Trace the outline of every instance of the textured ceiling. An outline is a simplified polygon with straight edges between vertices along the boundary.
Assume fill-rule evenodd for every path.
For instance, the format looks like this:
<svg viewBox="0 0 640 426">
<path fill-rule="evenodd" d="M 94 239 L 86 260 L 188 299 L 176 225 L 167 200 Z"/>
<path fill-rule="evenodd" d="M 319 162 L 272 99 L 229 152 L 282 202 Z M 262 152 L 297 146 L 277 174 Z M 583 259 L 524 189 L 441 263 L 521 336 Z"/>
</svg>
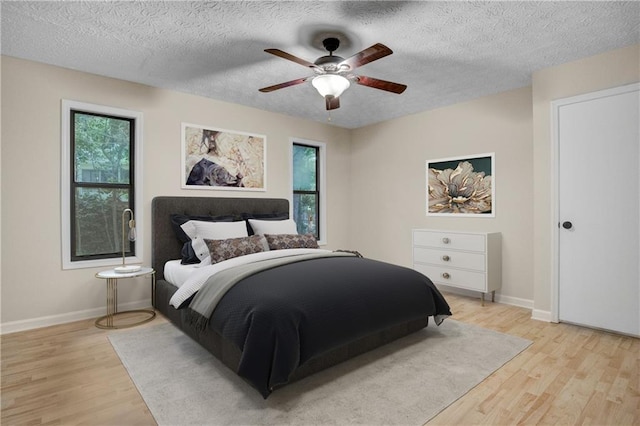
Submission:
<svg viewBox="0 0 640 426">
<path fill-rule="evenodd" d="M 323 122 L 329 118 L 323 100 L 309 82 L 270 93 L 259 93 L 259 88 L 311 75 L 307 68 L 263 52 L 264 48 L 277 48 L 312 62 L 324 54 L 320 42 L 324 35 L 339 34 L 344 43 L 336 53 L 345 58 L 378 42 L 392 48 L 394 54 L 357 69 L 357 74 L 408 84 L 408 90 L 398 95 L 354 84 L 341 97 L 341 108 L 331 112 L 331 123 L 340 127 L 354 128 L 511 89 L 530 85 L 531 75 L 536 70 L 640 42 L 640 2 L 385 2 L 347 1 L 265 2 L 261 1 L 203 2 L 170 2 L 148 1 L 122 2 L 52 2 L 2 1 L 1 54 L 198 95 Z"/>
</svg>

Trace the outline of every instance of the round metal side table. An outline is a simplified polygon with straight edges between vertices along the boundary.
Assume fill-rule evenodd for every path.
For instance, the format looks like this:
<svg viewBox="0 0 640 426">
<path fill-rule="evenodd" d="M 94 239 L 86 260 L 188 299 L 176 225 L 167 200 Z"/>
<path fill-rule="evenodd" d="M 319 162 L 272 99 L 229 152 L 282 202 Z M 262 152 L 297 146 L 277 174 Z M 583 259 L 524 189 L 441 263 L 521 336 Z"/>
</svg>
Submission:
<svg viewBox="0 0 640 426">
<path fill-rule="evenodd" d="M 152 279 L 152 293 L 155 291 L 155 269 L 148 267 L 143 267 L 135 272 L 121 273 L 117 272 L 113 269 L 98 272 L 95 276 L 100 279 L 106 279 L 107 283 L 107 314 L 95 320 L 96 327 L 103 329 L 115 329 L 133 327 L 151 321 L 156 315 L 155 310 L 149 309 L 141 309 L 124 311 L 118 312 L 117 307 L 117 291 L 118 279 L 133 278 L 150 275 Z M 147 317 L 137 322 L 120 325 L 115 324 L 114 320 L 116 316 L 124 314 L 130 314 L 135 313 L 147 314 Z M 154 296 L 152 295 L 152 302 Z"/>
</svg>

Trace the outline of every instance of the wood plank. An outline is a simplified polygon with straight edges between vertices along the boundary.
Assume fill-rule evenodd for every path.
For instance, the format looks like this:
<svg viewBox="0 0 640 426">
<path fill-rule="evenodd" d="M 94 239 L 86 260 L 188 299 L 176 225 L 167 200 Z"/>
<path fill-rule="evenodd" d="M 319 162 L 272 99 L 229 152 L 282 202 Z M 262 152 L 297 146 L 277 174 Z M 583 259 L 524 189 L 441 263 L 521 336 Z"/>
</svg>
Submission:
<svg viewBox="0 0 640 426">
<path fill-rule="evenodd" d="M 479 424 L 576 424 L 627 425 L 640 424 L 640 373 L 639 368 L 640 339 L 632 338 L 566 324 L 553 324 L 532 320 L 530 310 L 496 303 L 486 303 L 483 308 L 478 300 L 446 293 L 456 320 L 533 340 L 532 345 L 430 421 L 428 425 Z M 155 421 L 108 340 L 107 336 L 124 330 L 103 330 L 95 328 L 91 319 L 62 325 L 1 336 L 1 423 L 6 425 L 47 424 L 77 425 L 84 424 L 154 425 Z M 153 321 L 140 327 L 149 327 L 168 321 L 159 314 Z"/>
<path fill-rule="evenodd" d="M 132 424 L 151 425 L 156 423 L 107 338 L 109 334 L 122 332 L 122 330 L 104 330 L 96 328 L 92 319 L 51 327 L 5 335 L 1 337 L 2 351 L 1 387 L 2 403 L 1 424 L 21 425 L 28 424 L 113 424 L 128 425 Z M 159 315 L 155 320 L 140 327 L 156 325 L 167 321 Z"/>
</svg>

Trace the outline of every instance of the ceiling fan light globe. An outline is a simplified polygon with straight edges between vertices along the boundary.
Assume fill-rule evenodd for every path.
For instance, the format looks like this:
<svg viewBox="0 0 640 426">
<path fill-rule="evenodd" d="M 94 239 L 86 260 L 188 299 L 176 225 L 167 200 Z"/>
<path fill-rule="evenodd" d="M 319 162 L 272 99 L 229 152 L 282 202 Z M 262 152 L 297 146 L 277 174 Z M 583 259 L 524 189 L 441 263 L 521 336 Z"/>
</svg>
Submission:
<svg viewBox="0 0 640 426">
<path fill-rule="evenodd" d="M 311 84 L 314 86 L 321 96 L 325 97 L 330 95 L 336 98 L 340 96 L 350 85 L 350 83 L 348 79 L 340 75 L 334 74 L 325 74 L 314 77 Z"/>
</svg>

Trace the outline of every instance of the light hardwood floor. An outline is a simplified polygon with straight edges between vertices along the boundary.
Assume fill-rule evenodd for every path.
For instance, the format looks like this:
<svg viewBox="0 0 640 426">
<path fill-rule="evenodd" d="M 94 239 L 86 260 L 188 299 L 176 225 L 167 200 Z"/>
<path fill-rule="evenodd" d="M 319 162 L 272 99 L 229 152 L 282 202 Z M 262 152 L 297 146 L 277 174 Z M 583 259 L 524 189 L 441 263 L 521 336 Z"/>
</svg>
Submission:
<svg viewBox="0 0 640 426">
<path fill-rule="evenodd" d="M 607 425 L 640 425 L 640 339 L 622 336 L 565 324 L 552 324 L 531 320 L 529 310 L 496 303 L 486 303 L 483 308 L 478 300 L 446 293 L 456 320 L 533 340 L 532 345 L 430 421 L 428 425 L 515 424 L 569 425 L 580 424 Z M 95 328 L 92 319 L 73 323 L 6 335 L 1 337 L 1 425 L 47 424 L 58 425 L 90 424 L 95 425 L 155 425 L 154 420 L 108 340 L 107 335 L 123 330 L 106 331 Z M 167 321 L 159 316 L 143 328 Z"/>
</svg>

